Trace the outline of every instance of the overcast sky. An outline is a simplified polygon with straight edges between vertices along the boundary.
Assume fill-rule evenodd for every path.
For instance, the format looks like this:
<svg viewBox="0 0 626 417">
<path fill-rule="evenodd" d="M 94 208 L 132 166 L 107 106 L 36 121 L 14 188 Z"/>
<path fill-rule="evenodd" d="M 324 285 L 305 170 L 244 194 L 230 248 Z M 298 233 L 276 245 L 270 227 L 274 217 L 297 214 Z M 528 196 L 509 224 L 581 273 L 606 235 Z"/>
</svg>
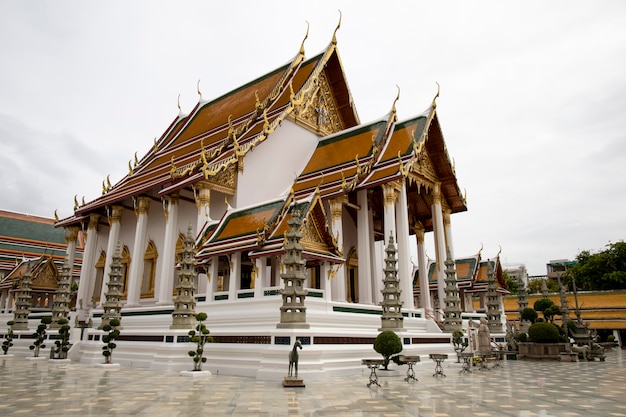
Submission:
<svg viewBox="0 0 626 417">
<path fill-rule="evenodd" d="M 387 114 L 400 86 L 398 111 L 401 121 L 425 110 L 441 84 L 437 108 L 448 150 L 455 162 L 459 186 L 467 192 L 468 211 L 452 216 L 455 256 L 472 256 L 484 245 L 483 256 L 492 258 L 502 247 L 502 263 L 525 263 L 531 275 L 545 274 L 548 260 L 574 257 L 582 250 L 600 251 L 607 244 L 625 239 L 626 229 L 626 2 L 620 1 L 404 1 L 134 1 L 0 1 L 0 209 L 51 217 L 57 208 L 61 218 L 72 214 L 74 194 L 88 201 L 100 195 L 102 180 L 110 173 L 113 184 L 123 177 L 136 150 L 141 158 L 178 114 L 177 97 L 187 114 L 197 102 L 196 82 L 205 99 L 212 99 L 284 64 L 298 52 L 308 21 L 311 29 L 305 47 L 308 58 L 318 53 L 328 45 L 342 10 L 343 18 L 337 35 L 339 51 L 361 121 L 366 122 Z"/>
</svg>

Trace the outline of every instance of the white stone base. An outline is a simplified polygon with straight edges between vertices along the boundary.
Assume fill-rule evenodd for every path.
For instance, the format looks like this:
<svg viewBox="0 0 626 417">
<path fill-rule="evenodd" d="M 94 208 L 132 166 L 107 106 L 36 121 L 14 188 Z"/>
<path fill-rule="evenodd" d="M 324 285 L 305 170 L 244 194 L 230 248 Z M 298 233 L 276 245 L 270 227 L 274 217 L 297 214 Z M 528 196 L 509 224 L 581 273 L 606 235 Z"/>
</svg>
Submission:
<svg viewBox="0 0 626 417">
<path fill-rule="evenodd" d="M 54 364 L 67 364 L 73 362 L 69 359 L 49 359 L 48 362 Z"/>
<path fill-rule="evenodd" d="M 181 371 L 180 374 L 181 376 L 194 378 L 201 378 L 211 376 L 212 374 L 210 371 L 206 370 L 202 371 Z"/>
<path fill-rule="evenodd" d="M 12 358 L 15 356 L 12 354 L 2 354 L 1 356 L 0 354 L 0 359 Z"/>
<path fill-rule="evenodd" d="M 94 367 L 109 370 L 115 370 L 120 369 L 120 365 L 119 363 L 115 363 L 107 364 L 100 363 L 98 364 L 94 364 Z"/>
<path fill-rule="evenodd" d="M 27 357 L 25 358 L 26 360 L 35 361 L 48 361 L 49 359 L 49 357 L 45 356 L 32 357 L 31 355 L 31 357 Z"/>
</svg>

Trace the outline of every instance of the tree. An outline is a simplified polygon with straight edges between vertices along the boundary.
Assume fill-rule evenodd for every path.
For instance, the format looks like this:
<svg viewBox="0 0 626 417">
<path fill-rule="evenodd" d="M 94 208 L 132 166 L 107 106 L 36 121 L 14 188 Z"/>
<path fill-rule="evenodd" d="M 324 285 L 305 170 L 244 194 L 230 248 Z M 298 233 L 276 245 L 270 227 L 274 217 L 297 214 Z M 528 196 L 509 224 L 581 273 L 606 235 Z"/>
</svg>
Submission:
<svg viewBox="0 0 626 417">
<path fill-rule="evenodd" d="M 207 313 L 201 312 L 195 316 L 197 323 L 195 330 L 190 330 L 188 334 L 190 335 L 189 342 L 196 343 L 196 349 L 188 351 L 188 355 L 194 360 L 194 371 L 201 371 L 202 365 L 207 360 L 203 355 L 204 349 L 204 345 L 213 341 L 212 337 L 210 336 L 210 332 L 203 322 L 207 319 Z"/>
<path fill-rule="evenodd" d="M 530 341 L 537 343 L 555 343 L 561 340 L 559 333 L 559 329 L 553 324 L 545 322 L 541 322 L 533 324 L 529 327 L 528 334 Z"/>
<path fill-rule="evenodd" d="M 503 270 L 503 277 L 505 280 L 506 286 L 512 295 L 514 295 L 518 294 L 518 289 L 519 283 L 518 285 L 518 280 L 510 277 L 509 276 L 506 270 Z"/>
<path fill-rule="evenodd" d="M 52 320 L 50 316 L 47 316 L 42 318 L 40 323 L 37 328 L 36 332 L 33 335 L 34 340 L 33 344 L 29 346 L 30 350 L 33 350 L 34 358 L 39 356 L 40 349 L 44 349 L 46 347 L 44 343 L 45 342 L 47 326 L 51 323 Z"/>
<path fill-rule="evenodd" d="M 522 310 L 521 315 L 521 319 L 533 323 L 537 320 L 538 316 L 537 312 L 536 312 L 533 308 L 527 307 Z"/>
<path fill-rule="evenodd" d="M 546 314 L 546 310 L 550 309 L 551 307 L 555 306 L 554 302 L 550 299 L 546 298 L 543 298 L 536 300 L 534 304 L 534 310 L 538 312 L 542 312 L 545 320 L 548 321 L 549 319 L 549 314 Z"/>
<path fill-rule="evenodd" d="M 392 357 L 397 354 L 401 352 L 403 348 L 401 340 L 398 335 L 394 332 L 390 330 L 385 330 L 379 334 L 376 338 L 374 342 L 374 350 L 378 353 L 382 355 L 384 359 L 383 368 L 384 370 L 388 370 L 388 365 Z"/>
<path fill-rule="evenodd" d="M 8 330 L 5 339 L 2 344 L 2 348 L 4 355 L 7 355 L 9 348 L 13 346 L 13 342 L 12 344 L 14 334 L 12 328 L 14 321 L 12 320 L 7 322 Z"/>
<path fill-rule="evenodd" d="M 66 359 L 70 347 L 69 338 L 70 327 L 66 318 L 60 318 L 57 323 L 62 326 L 59 328 L 58 332 L 60 339 L 55 341 L 55 347 L 53 351 L 55 355 L 55 359 Z"/>
<path fill-rule="evenodd" d="M 544 317 L 545 319 L 551 323 L 555 322 L 554 321 L 554 316 L 558 316 L 563 315 L 559 306 L 555 304 L 552 304 L 551 306 L 547 308 L 543 311 Z"/>
<path fill-rule="evenodd" d="M 454 330 L 452 334 L 452 342 L 454 349 L 457 354 L 457 363 L 459 362 L 459 358 L 458 354 L 463 352 L 468 346 L 468 342 L 464 337 L 464 333 L 460 330 Z"/>
<path fill-rule="evenodd" d="M 117 347 L 115 340 L 120 336 L 120 332 L 117 328 L 121 324 L 119 319 L 114 318 L 109 321 L 109 323 L 103 326 L 103 330 L 108 333 L 102 336 L 102 340 L 105 345 L 102 349 L 103 351 L 102 353 L 105 358 L 105 363 L 110 365 L 112 358 L 112 354 L 113 350 Z"/>
<path fill-rule="evenodd" d="M 579 290 L 593 291 L 626 289 L 626 244 L 623 240 L 616 243 L 610 243 L 606 245 L 606 249 L 597 253 L 592 253 L 588 250 L 580 252 L 576 258 L 576 263 L 564 273 L 563 278 L 565 284 L 572 288 L 572 281 L 575 280 L 576 286 Z"/>
</svg>

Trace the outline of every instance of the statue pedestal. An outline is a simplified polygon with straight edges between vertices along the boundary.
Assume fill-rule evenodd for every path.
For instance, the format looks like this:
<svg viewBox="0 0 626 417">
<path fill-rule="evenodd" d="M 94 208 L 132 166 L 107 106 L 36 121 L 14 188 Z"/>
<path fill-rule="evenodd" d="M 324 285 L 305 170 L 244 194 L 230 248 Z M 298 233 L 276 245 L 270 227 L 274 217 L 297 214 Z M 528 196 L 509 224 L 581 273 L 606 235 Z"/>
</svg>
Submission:
<svg viewBox="0 0 626 417">
<path fill-rule="evenodd" d="M 282 384 L 283 384 L 284 387 L 305 387 L 305 384 L 303 383 L 303 379 L 298 377 L 293 377 L 285 376 Z"/>
</svg>

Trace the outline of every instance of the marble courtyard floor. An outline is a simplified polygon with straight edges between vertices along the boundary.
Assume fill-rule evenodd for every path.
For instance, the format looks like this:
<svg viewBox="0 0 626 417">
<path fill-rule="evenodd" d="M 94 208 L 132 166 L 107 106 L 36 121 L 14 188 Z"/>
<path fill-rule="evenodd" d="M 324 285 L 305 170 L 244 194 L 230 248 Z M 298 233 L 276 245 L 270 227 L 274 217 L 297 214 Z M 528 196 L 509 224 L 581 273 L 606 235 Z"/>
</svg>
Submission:
<svg viewBox="0 0 626 417">
<path fill-rule="evenodd" d="M 605 362 L 572 362 L 504 361 L 502 367 L 484 371 L 474 368 L 472 373 L 459 373 L 461 366 L 452 359 L 445 361 L 443 366 L 446 377 L 433 377 L 434 363 L 426 358 L 415 367 L 419 382 L 404 382 L 404 375 L 380 378 L 380 387 L 367 388 L 368 374 L 366 369 L 316 381 L 304 379 L 306 388 L 283 388 L 281 381 L 257 380 L 253 378 L 217 375 L 201 378 L 185 377 L 174 371 L 159 372 L 138 368 L 103 369 L 80 363 L 51 364 L 46 361 L 31 361 L 22 357 L 0 358 L 0 416 L 201 416 L 274 417 L 283 416 L 392 417 L 421 416 L 426 417 L 487 416 L 626 416 L 626 352 L 618 350 L 609 351 Z"/>
</svg>

